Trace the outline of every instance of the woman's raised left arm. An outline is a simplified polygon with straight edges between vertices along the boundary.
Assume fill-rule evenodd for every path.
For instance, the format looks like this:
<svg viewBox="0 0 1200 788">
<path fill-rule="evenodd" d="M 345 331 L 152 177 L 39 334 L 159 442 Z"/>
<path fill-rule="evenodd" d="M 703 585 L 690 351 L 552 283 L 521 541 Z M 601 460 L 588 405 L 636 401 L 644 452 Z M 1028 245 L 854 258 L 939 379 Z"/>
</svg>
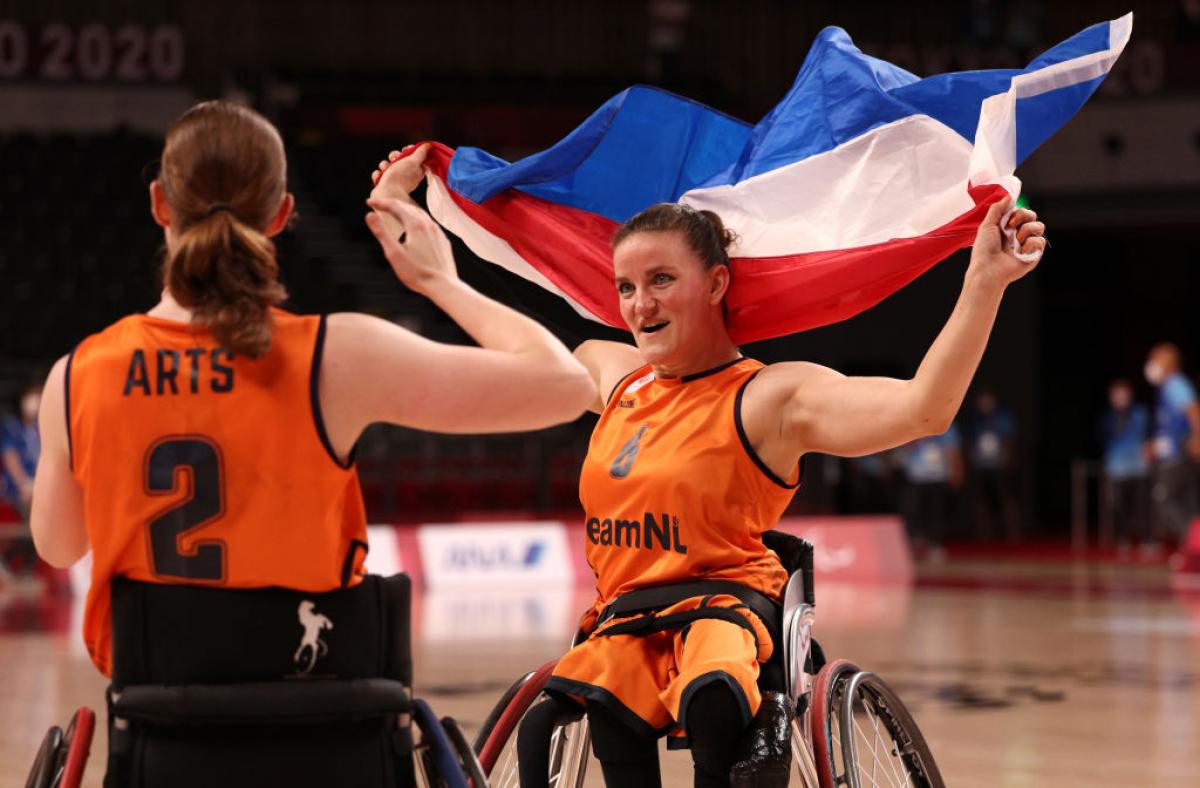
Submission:
<svg viewBox="0 0 1200 788">
<path fill-rule="evenodd" d="M 1025 263 L 1005 248 L 1000 222 L 1012 203 L 1010 197 L 992 206 L 978 230 L 961 293 L 951 316 L 927 352 L 916 374 L 910 380 L 876 377 L 848 377 L 820 365 L 800 362 L 775 364 L 764 370 L 747 389 L 742 415 L 749 439 L 769 466 L 787 471 L 803 453 L 818 452 L 844 456 L 861 456 L 894 447 L 921 437 L 943 433 L 952 423 L 983 354 L 1006 287 L 1035 268 L 1037 261 Z M 1031 210 L 1017 209 L 1007 223 L 1016 230 L 1021 254 L 1041 253 L 1045 248 L 1044 227 Z"/>
</svg>

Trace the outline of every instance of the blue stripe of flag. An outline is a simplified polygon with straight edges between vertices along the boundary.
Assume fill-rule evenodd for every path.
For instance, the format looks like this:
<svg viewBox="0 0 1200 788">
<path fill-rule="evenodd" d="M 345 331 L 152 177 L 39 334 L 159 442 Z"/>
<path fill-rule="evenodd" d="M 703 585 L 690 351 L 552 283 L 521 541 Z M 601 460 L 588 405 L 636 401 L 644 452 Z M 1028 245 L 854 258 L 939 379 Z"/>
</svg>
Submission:
<svg viewBox="0 0 1200 788">
<path fill-rule="evenodd" d="M 928 114 L 973 143 L 982 100 L 1008 90 L 1012 77 L 1109 48 L 1110 25 L 1106 22 L 1090 27 L 1039 56 L 1025 69 L 949 73 L 922 79 L 894 65 L 860 52 L 843 29 L 831 27 L 820 32 L 786 97 L 754 127 L 691 100 L 652 87 L 636 86 L 614 96 L 557 145 L 512 164 L 476 148 L 460 147 L 451 162 L 449 187 L 478 204 L 509 188 L 621 222 L 655 202 L 675 201 L 691 189 L 732 184 L 832 149 L 878 127 L 915 114 Z M 1072 116 L 1100 84 L 1101 78 L 1018 101 L 1017 118 L 1018 164 Z"/>
</svg>

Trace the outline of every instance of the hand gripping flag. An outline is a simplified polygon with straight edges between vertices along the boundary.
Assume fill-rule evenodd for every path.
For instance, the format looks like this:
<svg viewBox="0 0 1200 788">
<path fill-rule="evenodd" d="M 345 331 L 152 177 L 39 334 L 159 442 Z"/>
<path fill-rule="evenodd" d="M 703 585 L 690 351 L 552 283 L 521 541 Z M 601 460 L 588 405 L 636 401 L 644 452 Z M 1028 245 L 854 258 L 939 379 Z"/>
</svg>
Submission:
<svg viewBox="0 0 1200 788">
<path fill-rule="evenodd" d="M 754 127 L 698 103 L 651 87 L 634 86 L 613 97 L 557 145 L 511 164 L 476 148 L 435 146 L 428 159 L 427 200 L 432 215 L 479 256 L 562 297 L 582 316 L 624 329 L 614 286 L 610 241 L 619 224 L 657 202 L 677 202 L 717 212 L 739 238 L 731 250 L 732 282 L 726 303 L 730 335 L 740 343 L 781 336 L 844 320 L 882 301 L 958 249 L 969 246 L 988 207 L 1007 193 L 1020 193 L 1015 167 L 1077 112 L 1107 74 L 1130 38 L 1132 14 L 1088 28 L 1044 53 L 1022 70 L 990 70 L 942 74 L 923 79 L 858 50 L 844 31 L 831 26 L 819 34 L 788 94 Z"/>
</svg>

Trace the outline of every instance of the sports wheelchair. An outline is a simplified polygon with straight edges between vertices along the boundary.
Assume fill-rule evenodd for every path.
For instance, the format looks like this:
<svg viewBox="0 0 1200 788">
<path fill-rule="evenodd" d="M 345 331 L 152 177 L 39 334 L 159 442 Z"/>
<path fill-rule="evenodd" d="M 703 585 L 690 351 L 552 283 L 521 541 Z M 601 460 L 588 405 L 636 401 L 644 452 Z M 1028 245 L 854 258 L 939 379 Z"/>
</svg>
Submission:
<svg viewBox="0 0 1200 788">
<path fill-rule="evenodd" d="M 276 588 L 245 590 L 142 583 L 120 578 L 113 582 L 113 675 L 107 698 L 109 744 L 105 788 L 285 786 L 345 786 L 483 788 L 488 782 L 467 740 L 453 718 L 438 718 L 424 701 L 411 697 L 410 578 L 402 574 L 387 578 L 369 576 L 359 586 L 318 594 Z M 26 788 L 77 788 L 82 777 L 95 717 L 82 708 L 66 734 L 56 727 L 47 732 Z"/>
<path fill-rule="evenodd" d="M 944 783 L 927 744 L 913 718 L 890 687 L 881 678 L 842 658 L 827 662 L 818 643 L 812 638 L 815 610 L 811 543 L 773 530 L 764 535 L 764 542 L 779 555 L 790 575 L 781 606 L 762 596 L 751 608 L 775 618 L 765 623 L 779 635 L 783 645 L 763 668 L 759 683 L 764 691 L 782 691 L 793 706 L 790 778 L 809 788 L 827 788 L 871 786 L 912 786 L 916 788 L 943 788 Z M 473 744 L 492 788 L 515 788 L 518 784 L 517 731 L 554 670 L 555 660 L 519 678 L 494 706 Z M 582 788 L 587 767 L 590 745 L 587 718 L 581 712 L 553 729 L 550 742 L 549 784 L 555 788 Z M 671 586 L 652 590 L 646 599 L 656 599 L 663 608 L 672 600 L 694 595 L 695 584 L 684 584 L 672 598 Z M 647 606 L 634 603 L 620 612 L 645 611 Z M 745 599 L 745 589 L 736 592 Z"/>
</svg>

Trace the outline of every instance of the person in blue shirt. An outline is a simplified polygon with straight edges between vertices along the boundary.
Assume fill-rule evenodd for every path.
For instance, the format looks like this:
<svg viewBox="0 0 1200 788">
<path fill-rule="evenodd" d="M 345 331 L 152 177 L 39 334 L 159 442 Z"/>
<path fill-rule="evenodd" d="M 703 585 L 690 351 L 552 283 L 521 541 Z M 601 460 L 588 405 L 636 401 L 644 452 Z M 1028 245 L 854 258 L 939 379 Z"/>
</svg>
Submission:
<svg viewBox="0 0 1200 788">
<path fill-rule="evenodd" d="M 949 530 L 953 508 L 953 492 L 962 486 L 963 466 L 960 435 L 956 426 L 952 425 L 944 434 L 914 440 L 904 448 L 904 462 L 905 474 L 909 484 L 906 499 L 906 517 L 909 533 L 915 548 L 926 551 L 930 558 L 939 559 L 944 556 L 943 542 Z"/>
<path fill-rule="evenodd" d="M 1148 452 L 1153 460 L 1153 479 L 1151 493 L 1155 524 L 1161 535 L 1181 542 L 1198 510 L 1196 460 L 1200 460 L 1200 407 L 1193 384 L 1182 371 L 1182 362 L 1178 348 L 1170 343 L 1162 343 L 1151 349 L 1144 371 L 1146 379 L 1158 389 L 1152 437 Z"/>
<path fill-rule="evenodd" d="M 1145 549 L 1151 549 L 1151 537 L 1146 524 L 1149 466 L 1145 450 L 1149 424 L 1149 414 L 1145 406 L 1134 402 L 1132 386 L 1126 379 L 1113 380 L 1109 387 L 1109 409 L 1104 415 L 1101 427 L 1103 448 L 1104 486 L 1105 495 L 1122 547 L 1131 541 L 1140 539 Z"/>
<path fill-rule="evenodd" d="M 967 414 L 966 429 L 968 441 L 967 464 L 969 497 L 972 501 L 976 522 L 976 536 L 987 539 L 994 535 L 993 523 L 999 520 L 1002 532 L 1009 540 L 1019 536 L 1019 521 L 1014 478 L 1015 459 L 1016 419 L 1008 409 L 998 404 L 996 396 L 990 389 L 980 388 L 976 395 L 973 409 Z"/>
<path fill-rule="evenodd" d="M 17 402 L 17 414 L 0 421 L 0 495 L 20 515 L 22 532 L 6 544 L 0 557 L 0 575 L 15 569 L 18 575 L 32 575 L 35 568 L 35 554 L 28 527 L 34 475 L 40 453 L 40 442 L 37 423 L 41 397 L 41 386 L 33 385 L 24 390 Z"/>
</svg>

